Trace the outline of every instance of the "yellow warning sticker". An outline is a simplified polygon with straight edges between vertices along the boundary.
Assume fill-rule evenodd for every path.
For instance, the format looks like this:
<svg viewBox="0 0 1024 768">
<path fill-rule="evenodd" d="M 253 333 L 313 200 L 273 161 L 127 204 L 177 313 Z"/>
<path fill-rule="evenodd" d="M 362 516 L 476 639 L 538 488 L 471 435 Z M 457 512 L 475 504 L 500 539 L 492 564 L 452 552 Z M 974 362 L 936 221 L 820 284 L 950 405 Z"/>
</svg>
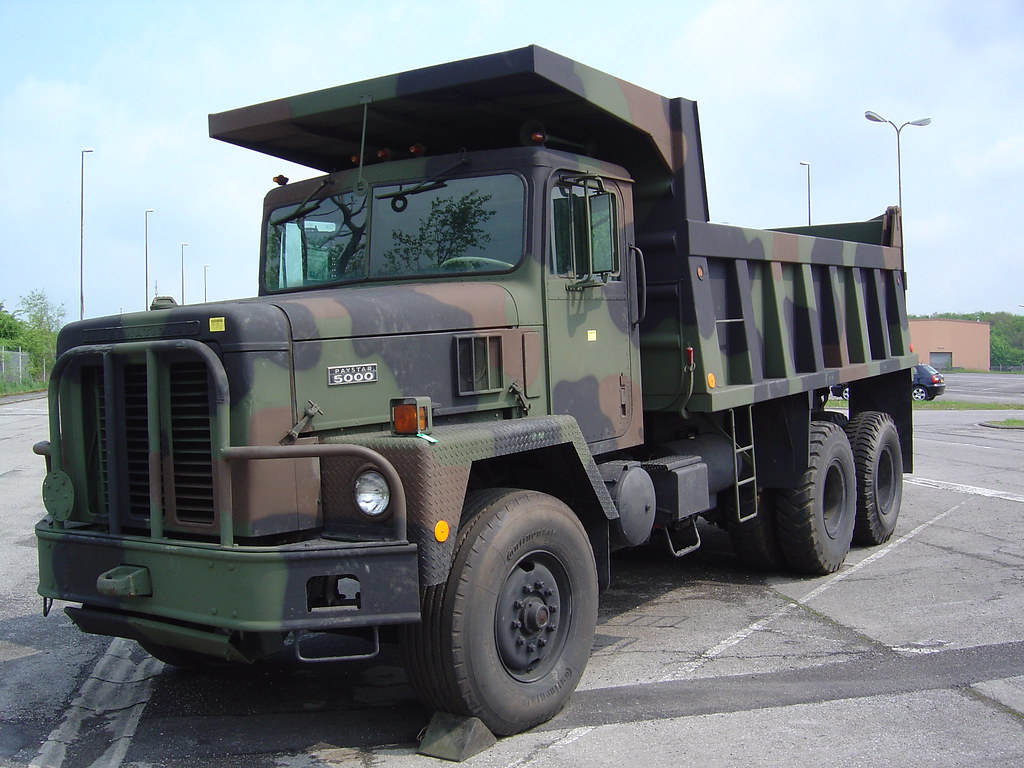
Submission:
<svg viewBox="0 0 1024 768">
<path fill-rule="evenodd" d="M 209 317 L 209 332 L 225 332 L 225 317 Z"/>
</svg>

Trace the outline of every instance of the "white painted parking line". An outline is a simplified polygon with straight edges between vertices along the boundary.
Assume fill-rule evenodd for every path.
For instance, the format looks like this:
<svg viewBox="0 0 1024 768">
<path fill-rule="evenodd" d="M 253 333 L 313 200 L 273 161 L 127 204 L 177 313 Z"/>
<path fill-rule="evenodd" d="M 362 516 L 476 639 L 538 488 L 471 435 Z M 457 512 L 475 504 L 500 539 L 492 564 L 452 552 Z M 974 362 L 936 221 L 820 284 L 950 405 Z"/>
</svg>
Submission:
<svg viewBox="0 0 1024 768">
<path fill-rule="evenodd" d="M 905 483 L 942 490 L 946 490 L 966 494 L 1008 500 L 1024 504 L 1024 495 L 949 482 L 920 477 L 908 473 L 904 478 Z"/>
<path fill-rule="evenodd" d="M 799 599 L 784 604 L 770 614 L 752 623 L 731 635 L 674 671 L 661 678 L 658 682 L 666 682 L 686 679 L 692 675 L 695 671 L 723 653 L 794 609 L 807 604 L 838 583 L 885 556 L 901 545 L 913 539 L 922 531 L 951 514 L 961 506 L 961 502 L 918 526 L 905 535 L 893 540 L 864 559 L 853 565 L 843 567 L 817 587 Z"/>
<path fill-rule="evenodd" d="M 149 658 L 138 664 L 130 658 L 135 643 L 116 637 L 97 662 L 89 678 L 85 681 L 72 701 L 61 722 L 51 733 L 31 763 L 29 768 L 61 768 L 68 757 L 68 749 L 80 735 L 85 723 L 91 728 L 101 726 L 112 736 L 110 746 L 91 766 L 98 768 L 118 768 L 126 755 L 142 714 L 150 698 L 153 679 L 165 665 L 155 659 Z"/>
</svg>

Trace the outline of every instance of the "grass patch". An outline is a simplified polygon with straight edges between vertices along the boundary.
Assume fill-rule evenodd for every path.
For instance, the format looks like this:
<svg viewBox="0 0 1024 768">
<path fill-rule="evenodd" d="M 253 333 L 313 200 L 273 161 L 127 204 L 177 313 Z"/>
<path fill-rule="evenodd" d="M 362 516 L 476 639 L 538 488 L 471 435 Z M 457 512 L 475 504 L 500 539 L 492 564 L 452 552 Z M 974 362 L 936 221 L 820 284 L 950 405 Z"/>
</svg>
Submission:
<svg viewBox="0 0 1024 768">
<path fill-rule="evenodd" d="M 27 381 L 22 383 L 4 382 L 0 382 L 0 396 L 19 394 L 42 391 L 46 391 L 47 388 L 45 383 Z"/>
<path fill-rule="evenodd" d="M 1011 418 L 998 421 L 990 421 L 986 423 L 996 426 L 1005 427 L 1024 428 L 1024 419 L 1014 418 Z"/>
<path fill-rule="evenodd" d="M 1015 404 L 983 403 L 950 400 L 939 397 L 931 401 L 914 401 L 912 405 L 914 410 L 1023 410 L 1024 406 Z M 835 408 L 844 408 L 849 403 L 841 399 L 829 399 L 827 406 Z"/>
<path fill-rule="evenodd" d="M 936 398 L 934 401 L 914 402 L 912 407 L 916 410 L 1019 410 L 1024 409 L 1024 406 L 1007 403 L 979 403 L 962 401 L 948 400 L 941 398 Z"/>
</svg>

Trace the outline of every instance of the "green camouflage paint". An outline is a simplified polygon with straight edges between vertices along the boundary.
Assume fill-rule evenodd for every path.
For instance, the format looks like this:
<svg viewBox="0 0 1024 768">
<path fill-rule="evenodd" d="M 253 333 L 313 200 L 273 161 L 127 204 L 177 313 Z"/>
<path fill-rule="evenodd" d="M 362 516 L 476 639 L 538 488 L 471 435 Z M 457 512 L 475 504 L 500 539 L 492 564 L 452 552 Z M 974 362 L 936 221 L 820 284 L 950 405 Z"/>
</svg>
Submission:
<svg viewBox="0 0 1024 768">
<path fill-rule="evenodd" d="M 239 660 L 274 651 L 285 632 L 416 622 L 421 591 L 446 580 L 466 491 L 510 486 L 543 491 L 567 502 L 587 526 L 603 585 L 608 582 L 609 523 L 619 516 L 598 467 L 606 458 L 632 464 L 678 452 L 683 438 L 724 431 L 732 409 L 748 408 L 766 424 L 775 410 L 807 419 L 823 389 L 840 381 L 852 382 L 852 408 L 883 410 L 897 419 L 908 470 L 911 413 L 896 384 L 916 359 L 909 350 L 898 210 L 875 222 L 766 231 L 709 223 L 696 102 L 662 97 L 535 46 L 366 81 L 211 115 L 210 136 L 320 170 L 328 175 L 275 188 L 265 196 L 259 297 L 74 322 L 62 331 L 51 389 L 50 488 L 74 491 L 48 494 L 48 517 L 38 524 L 41 596 L 84 604 L 74 617 L 83 629 Z M 397 222 L 411 199 L 442 218 L 460 210 L 478 235 L 472 252 L 423 270 L 370 274 L 374 236 L 414 248 L 376 257 L 418 265 L 438 222 L 423 215 L 418 231 L 373 232 L 374 206 Z M 396 508 L 377 520 L 357 511 L 354 478 L 367 467 L 394 473 Z M 392 398 L 430 398 L 434 428 L 427 436 L 392 436 L 389 409 Z M 503 174 L 519 180 L 524 202 L 515 208 L 455 190 Z M 344 256 L 311 269 L 309 242 L 331 240 L 333 225 L 349 232 Z M 333 222 L 311 221 L 326 198 L 340 199 Z M 285 289 L 290 258 L 302 268 L 303 289 Z M 778 471 L 799 474 L 801 435 L 793 433 L 791 465 Z M 614 226 L 604 240 L 592 222 L 604 215 Z M 564 244 L 571 243 L 572 265 L 560 264 Z M 504 233 L 502 259 L 487 257 Z M 587 225 L 559 218 L 579 210 Z"/>
</svg>

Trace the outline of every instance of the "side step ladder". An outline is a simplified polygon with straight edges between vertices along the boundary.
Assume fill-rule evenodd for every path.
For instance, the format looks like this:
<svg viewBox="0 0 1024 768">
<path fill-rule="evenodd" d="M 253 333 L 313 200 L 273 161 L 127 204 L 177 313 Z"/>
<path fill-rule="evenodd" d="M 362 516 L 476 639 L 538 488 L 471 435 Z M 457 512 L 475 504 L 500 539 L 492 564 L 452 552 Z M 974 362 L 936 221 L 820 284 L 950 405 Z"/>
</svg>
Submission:
<svg viewBox="0 0 1024 768">
<path fill-rule="evenodd" d="M 752 406 L 746 406 L 741 408 L 729 409 L 729 436 L 731 440 L 734 454 L 733 465 L 734 482 L 733 489 L 733 504 L 730 513 L 734 523 L 742 523 L 754 518 L 758 512 L 758 498 L 756 464 L 754 448 Z"/>
</svg>

